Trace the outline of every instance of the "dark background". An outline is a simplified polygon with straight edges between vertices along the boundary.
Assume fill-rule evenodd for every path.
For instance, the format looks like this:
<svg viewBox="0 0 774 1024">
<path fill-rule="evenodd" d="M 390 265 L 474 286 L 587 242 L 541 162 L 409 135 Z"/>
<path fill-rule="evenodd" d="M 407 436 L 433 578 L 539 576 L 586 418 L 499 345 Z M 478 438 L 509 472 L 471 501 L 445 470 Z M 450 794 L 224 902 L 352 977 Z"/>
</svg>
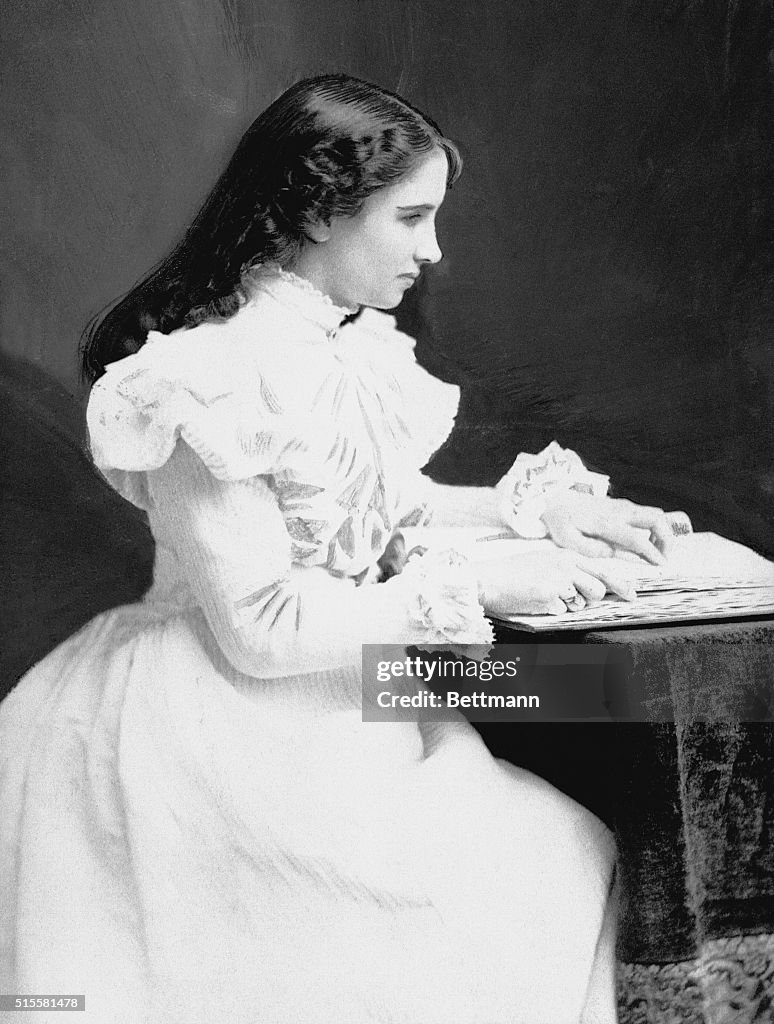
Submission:
<svg viewBox="0 0 774 1024">
<path fill-rule="evenodd" d="M 463 385 L 462 408 L 453 437 L 431 463 L 431 474 L 450 483 L 495 483 L 520 450 L 538 451 L 554 437 L 612 476 L 617 494 L 690 512 L 697 529 L 712 529 L 774 556 L 772 433 L 774 390 L 772 263 L 774 255 L 774 15 L 770 0 L 332 0 L 315 4 L 284 0 L 5 0 L 0 54 L 5 79 L 0 134 L 7 203 L 0 222 L 0 447 L 3 674 L 9 680 L 95 612 L 141 593 L 150 574 L 151 544 L 141 521 L 94 478 L 84 454 L 77 342 L 86 320 L 143 274 L 176 241 L 250 120 L 284 88 L 306 74 L 342 69 L 398 91 L 432 115 L 461 146 L 467 169 L 442 210 L 439 236 L 447 258 L 405 302 L 400 324 L 419 338 L 418 356 L 434 373 Z"/>
</svg>

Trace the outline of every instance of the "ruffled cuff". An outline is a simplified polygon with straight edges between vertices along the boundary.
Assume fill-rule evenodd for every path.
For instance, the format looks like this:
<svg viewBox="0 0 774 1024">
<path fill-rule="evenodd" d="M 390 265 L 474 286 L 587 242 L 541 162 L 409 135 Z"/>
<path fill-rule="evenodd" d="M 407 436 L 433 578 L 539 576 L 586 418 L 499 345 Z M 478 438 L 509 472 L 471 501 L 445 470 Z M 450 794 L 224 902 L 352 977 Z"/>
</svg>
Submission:
<svg viewBox="0 0 774 1024">
<path fill-rule="evenodd" d="M 587 470 L 580 458 L 574 451 L 563 448 L 554 440 L 541 452 L 536 455 L 520 453 L 511 468 L 496 486 L 498 509 L 505 523 L 519 536 L 525 538 L 542 538 L 547 536 L 547 530 L 541 518 L 546 509 L 548 497 L 559 491 L 575 490 L 601 497 L 607 495 L 610 477 Z"/>
<path fill-rule="evenodd" d="M 402 586 L 411 590 L 408 609 L 411 622 L 426 631 L 424 643 L 493 644 L 493 630 L 479 601 L 479 589 L 477 576 L 470 567 L 466 556 L 452 549 L 414 556 L 410 558 L 399 578 Z"/>
</svg>

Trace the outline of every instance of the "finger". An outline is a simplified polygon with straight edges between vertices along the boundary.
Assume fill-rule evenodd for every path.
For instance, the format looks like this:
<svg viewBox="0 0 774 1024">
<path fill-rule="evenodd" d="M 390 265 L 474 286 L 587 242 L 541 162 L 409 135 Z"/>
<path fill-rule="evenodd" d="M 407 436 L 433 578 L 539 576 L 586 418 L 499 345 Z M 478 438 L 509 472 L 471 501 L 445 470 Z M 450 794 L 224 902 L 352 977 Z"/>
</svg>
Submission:
<svg viewBox="0 0 774 1024">
<path fill-rule="evenodd" d="M 613 546 L 600 539 L 588 537 L 579 532 L 578 539 L 572 546 L 572 550 L 583 556 L 594 558 L 605 558 L 612 557 L 615 550 Z"/>
<path fill-rule="evenodd" d="M 568 597 L 576 593 L 572 585 L 570 575 L 562 571 L 554 570 L 547 573 L 545 577 L 538 582 L 532 591 L 528 602 L 531 614 L 551 614 L 555 615 L 564 614 L 569 610 L 560 596 L 565 593 Z"/>
<path fill-rule="evenodd" d="M 618 514 L 632 524 L 644 527 L 649 527 L 660 517 L 665 515 L 664 510 L 658 507 L 637 504 L 627 499 L 612 499 L 610 503 Z"/>
<path fill-rule="evenodd" d="M 585 609 L 589 603 L 584 596 L 575 590 L 571 597 L 563 597 L 561 598 L 568 612 L 579 612 Z"/>
<path fill-rule="evenodd" d="M 607 517 L 595 516 L 580 525 L 585 533 L 589 533 L 609 543 L 618 548 L 636 553 L 649 562 L 659 565 L 664 563 L 664 556 L 661 552 L 651 541 L 647 531 Z"/>
<path fill-rule="evenodd" d="M 678 511 L 664 513 L 663 524 L 659 523 L 657 527 L 651 529 L 651 539 L 667 558 L 678 537 L 693 533 L 693 528 L 690 519 L 685 512 Z"/>
<path fill-rule="evenodd" d="M 678 536 L 690 534 L 693 532 L 693 527 L 689 517 L 684 511 L 674 511 L 665 514 L 670 526 L 673 535 Z"/>
<path fill-rule="evenodd" d="M 545 609 L 548 614 L 557 615 L 562 615 L 567 613 L 568 609 L 565 603 L 559 598 L 553 598 L 548 604 Z"/>
<path fill-rule="evenodd" d="M 586 536 L 578 529 L 568 523 L 562 523 L 554 525 L 551 531 L 551 538 L 558 547 L 576 552 L 587 557 L 609 557 L 613 555 L 614 548 L 603 540 Z"/>
<path fill-rule="evenodd" d="M 595 605 L 600 603 L 604 597 L 607 590 L 606 584 L 598 578 L 579 569 L 573 577 L 573 583 L 576 589 L 588 605 Z"/>
<path fill-rule="evenodd" d="M 673 544 L 674 538 L 674 532 L 669 518 L 662 508 L 645 506 L 627 502 L 623 509 L 623 514 L 626 521 L 630 526 L 648 529 L 650 542 L 666 557 Z"/>
<path fill-rule="evenodd" d="M 651 529 L 651 540 L 667 558 L 674 546 L 676 539 L 680 536 L 692 533 L 692 525 L 690 519 L 684 512 L 677 511 L 663 514 L 663 521 L 658 521 Z"/>
<path fill-rule="evenodd" d="M 605 565 L 591 564 L 584 560 L 578 564 L 587 574 L 596 578 L 605 586 L 606 591 L 614 594 L 627 601 L 632 601 L 636 599 L 636 592 L 631 582 L 622 573 L 612 570 Z"/>
<path fill-rule="evenodd" d="M 635 527 L 645 528 L 649 530 L 649 540 L 665 557 L 673 545 L 674 537 L 671 525 L 665 513 L 661 509 L 642 506 L 635 506 L 628 517 L 629 524 Z"/>
<path fill-rule="evenodd" d="M 673 547 L 675 538 L 671 526 L 665 516 L 663 523 L 658 524 L 652 528 L 649 536 L 650 542 L 654 545 L 664 558 L 668 557 Z"/>
</svg>

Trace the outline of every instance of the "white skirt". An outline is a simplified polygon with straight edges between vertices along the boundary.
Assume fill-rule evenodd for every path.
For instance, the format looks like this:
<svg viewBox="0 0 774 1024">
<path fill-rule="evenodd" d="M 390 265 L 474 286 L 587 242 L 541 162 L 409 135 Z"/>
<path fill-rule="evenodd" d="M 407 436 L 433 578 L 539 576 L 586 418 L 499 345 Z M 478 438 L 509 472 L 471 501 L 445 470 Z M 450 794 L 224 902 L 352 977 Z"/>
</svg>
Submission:
<svg viewBox="0 0 774 1024">
<path fill-rule="evenodd" d="M 614 856 L 610 834 L 592 814 L 527 772 L 493 759 L 470 724 L 364 723 L 352 695 L 360 684 L 354 671 L 265 681 L 240 676 L 223 663 L 198 612 L 168 612 L 141 603 L 104 613 L 34 667 L 0 706 L 0 993 L 85 995 L 84 1024 L 525 1024 L 613 1021 L 611 880 Z M 27 1012 L 23 1020 L 62 1022 L 61 1012 Z"/>
</svg>

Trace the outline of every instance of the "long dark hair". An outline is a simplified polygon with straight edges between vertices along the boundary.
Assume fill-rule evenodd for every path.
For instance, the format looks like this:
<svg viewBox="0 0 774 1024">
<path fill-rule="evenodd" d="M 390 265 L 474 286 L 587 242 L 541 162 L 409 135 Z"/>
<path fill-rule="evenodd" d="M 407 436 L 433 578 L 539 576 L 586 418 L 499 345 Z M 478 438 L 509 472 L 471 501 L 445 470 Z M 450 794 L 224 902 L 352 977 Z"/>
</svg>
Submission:
<svg viewBox="0 0 774 1024">
<path fill-rule="evenodd" d="M 451 186 L 461 172 L 461 158 L 455 145 L 444 137 L 435 123 L 395 94 L 355 78 L 339 74 L 304 79 L 286 91 L 257 118 L 243 136 L 231 160 L 186 233 L 170 254 L 103 316 L 95 318 L 84 333 L 82 364 L 84 378 L 94 380 L 103 374 L 106 365 L 140 349 L 149 330 L 169 331 L 209 320 L 228 319 L 245 300 L 243 277 L 249 268 L 270 262 L 287 267 L 296 258 L 310 222 L 356 214 L 368 196 L 401 178 L 437 147 L 445 152 L 449 166 L 448 182 Z"/>
</svg>

